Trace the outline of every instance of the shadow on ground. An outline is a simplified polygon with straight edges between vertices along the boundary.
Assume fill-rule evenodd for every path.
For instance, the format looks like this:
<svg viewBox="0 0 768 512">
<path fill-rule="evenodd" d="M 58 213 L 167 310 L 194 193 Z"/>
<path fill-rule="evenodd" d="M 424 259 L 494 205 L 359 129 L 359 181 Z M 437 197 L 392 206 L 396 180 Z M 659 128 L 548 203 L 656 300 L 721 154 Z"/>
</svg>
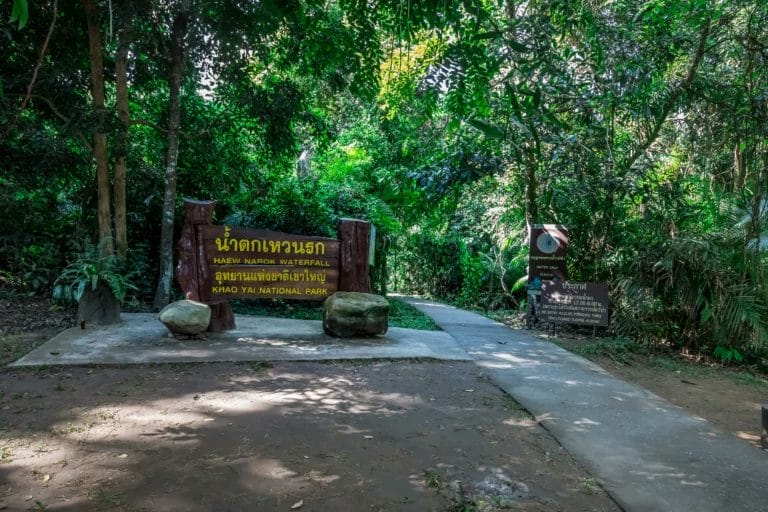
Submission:
<svg viewBox="0 0 768 512">
<path fill-rule="evenodd" d="M 302 511 L 443 511 L 474 502 L 477 510 L 492 510 L 511 499 L 519 510 L 618 510 L 614 504 L 557 443 L 471 363 L 375 362 L 364 364 L 277 363 L 273 368 L 259 363 L 6 370 L 0 374 L 0 504 L 12 510 L 100 511 L 215 511 L 287 510 L 300 505 Z"/>
</svg>

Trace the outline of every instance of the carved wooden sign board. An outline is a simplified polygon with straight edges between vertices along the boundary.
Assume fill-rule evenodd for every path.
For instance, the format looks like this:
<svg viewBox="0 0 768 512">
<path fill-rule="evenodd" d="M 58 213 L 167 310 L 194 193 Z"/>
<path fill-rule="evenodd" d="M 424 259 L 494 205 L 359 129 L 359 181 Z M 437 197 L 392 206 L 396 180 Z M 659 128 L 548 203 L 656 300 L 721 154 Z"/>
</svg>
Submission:
<svg viewBox="0 0 768 512">
<path fill-rule="evenodd" d="M 310 300 L 323 300 L 338 290 L 339 241 L 335 239 L 294 235 L 272 231 L 247 229 L 213 225 L 200 227 L 200 232 L 210 274 L 207 284 L 212 299 L 241 298 L 276 298 Z"/>
<path fill-rule="evenodd" d="M 208 303 L 213 311 L 209 330 L 217 331 L 235 328 L 234 316 L 228 302 L 229 298 L 323 300 L 337 291 L 370 292 L 370 286 L 368 262 L 371 226 L 369 222 L 353 219 L 341 219 L 338 228 L 339 239 L 290 234 L 271 231 L 213 225 L 212 216 L 216 201 L 198 201 L 185 199 L 185 221 L 178 244 L 178 260 L 176 276 L 185 298 Z"/>
</svg>

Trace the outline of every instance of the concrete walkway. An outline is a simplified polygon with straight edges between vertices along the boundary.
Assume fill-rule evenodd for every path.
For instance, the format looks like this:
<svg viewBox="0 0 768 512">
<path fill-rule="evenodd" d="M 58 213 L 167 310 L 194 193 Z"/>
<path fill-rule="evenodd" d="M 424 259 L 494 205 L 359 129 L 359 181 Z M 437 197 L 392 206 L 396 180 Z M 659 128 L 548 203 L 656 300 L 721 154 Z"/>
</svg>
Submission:
<svg viewBox="0 0 768 512">
<path fill-rule="evenodd" d="M 707 512 L 768 511 L 768 453 L 720 431 L 702 418 L 695 417 L 648 391 L 613 377 L 600 367 L 553 344 L 539 340 L 524 331 L 515 330 L 476 314 L 426 300 L 401 297 L 406 301 L 434 319 L 439 326 L 455 338 L 497 384 L 531 412 L 542 425 L 550 431 L 567 450 L 592 471 L 615 500 L 628 512 Z"/>
<path fill-rule="evenodd" d="M 328 360 L 425 358 L 444 360 L 470 360 L 468 356 L 451 336 L 442 331 L 424 331 L 391 327 L 385 337 L 338 339 L 325 335 L 320 321 L 244 316 L 236 316 L 237 329 L 231 331 L 211 333 L 204 339 L 178 340 L 169 337 L 166 329 L 153 314 L 137 314 L 123 313 L 120 325 L 68 329 L 10 365 L 14 367 L 48 365 L 177 363 L 238 361 L 324 361 Z"/>
</svg>

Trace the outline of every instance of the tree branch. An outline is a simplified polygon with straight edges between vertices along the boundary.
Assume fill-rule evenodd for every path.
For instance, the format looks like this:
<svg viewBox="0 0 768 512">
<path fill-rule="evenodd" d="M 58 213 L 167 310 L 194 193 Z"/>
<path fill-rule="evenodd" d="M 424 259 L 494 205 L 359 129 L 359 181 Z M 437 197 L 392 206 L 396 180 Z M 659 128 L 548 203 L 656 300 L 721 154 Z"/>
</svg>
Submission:
<svg viewBox="0 0 768 512">
<path fill-rule="evenodd" d="M 46 36 L 40 51 L 39 56 L 30 81 L 27 88 L 26 94 L 17 113 L 12 121 L 3 133 L 3 139 L 10 131 L 18 122 L 32 95 L 32 91 L 36 81 L 39 70 L 42 66 L 45 54 L 55 27 L 58 11 L 58 0 L 53 0 L 53 12 L 51 22 Z"/>
<path fill-rule="evenodd" d="M 700 31 L 697 47 L 692 59 L 686 75 L 683 79 L 669 95 L 663 104 L 660 113 L 653 119 L 647 135 L 644 141 L 637 145 L 624 163 L 624 169 L 630 169 L 634 164 L 648 149 L 656 140 L 670 112 L 674 108 L 682 94 L 689 88 L 695 77 L 700 63 L 704 55 L 707 48 L 706 43 L 709 35 L 711 24 L 711 17 L 708 17 Z"/>
<path fill-rule="evenodd" d="M 27 99 L 31 100 L 34 99 L 39 100 L 45 103 L 53 114 L 65 123 L 70 123 L 71 119 L 63 114 L 56 106 L 51 99 L 47 98 L 47 97 L 35 94 L 30 94 Z M 92 152 L 92 147 L 84 135 L 78 129 L 75 133 L 79 140 Z M 8 96 L 22 96 L 17 94 L 8 94 Z"/>
</svg>

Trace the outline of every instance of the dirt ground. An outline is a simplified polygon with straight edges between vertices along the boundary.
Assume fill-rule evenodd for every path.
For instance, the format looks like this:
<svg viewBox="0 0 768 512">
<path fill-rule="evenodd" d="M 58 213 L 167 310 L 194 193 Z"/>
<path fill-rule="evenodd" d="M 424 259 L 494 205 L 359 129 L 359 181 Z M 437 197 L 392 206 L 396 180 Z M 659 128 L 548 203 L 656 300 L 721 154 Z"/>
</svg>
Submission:
<svg viewBox="0 0 768 512">
<path fill-rule="evenodd" d="M 531 511 L 619 511 L 593 478 L 516 404 L 470 363 L 389 362 L 325 364 L 313 363 L 176 365 L 48 368 L 20 370 L 0 369 L 0 510 L 115 511 L 406 511 L 474 511 L 513 509 Z M 759 409 L 768 399 L 768 383 L 693 367 L 663 365 L 637 356 L 630 366 L 598 355 L 591 358 L 616 375 L 643 386 L 753 444 L 759 444 Z M 46 301 L 0 301 L 0 364 L 17 358 L 71 323 L 71 313 L 48 310 Z"/>
<path fill-rule="evenodd" d="M 341 511 L 446 511 L 501 510 L 504 506 L 527 511 L 615 511 L 619 510 L 582 468 L 509 397 L 487 380 L 472 363 L 391 362 L 327 364 L 313 363 L 173 365 L 50 369 L 34 371 L 4 370 L 2 374 L 1 422 L 0 507 L 12 510 L 100 511 L 263 511 L 272 510 Z"/>
</svg>

